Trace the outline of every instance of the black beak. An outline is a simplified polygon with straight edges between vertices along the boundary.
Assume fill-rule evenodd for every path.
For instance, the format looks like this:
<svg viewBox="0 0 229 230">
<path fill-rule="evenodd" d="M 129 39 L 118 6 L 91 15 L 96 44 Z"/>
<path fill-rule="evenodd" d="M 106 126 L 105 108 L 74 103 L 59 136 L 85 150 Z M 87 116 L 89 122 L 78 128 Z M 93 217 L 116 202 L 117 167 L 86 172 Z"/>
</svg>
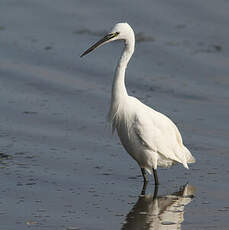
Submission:
<svg viewBox="0 0 229 230">
<path fill-rule="evenodd" d="M 117 36 L 118 36 L 119 32 L 115 32 L 117 33 L 112 33 L 107 35 L 101 39 L 89 48 L 82 54 L 79 56 L 82 57 L 87 54 L 94 50 L 95 49 L 111 39 Z"/>
</svg>

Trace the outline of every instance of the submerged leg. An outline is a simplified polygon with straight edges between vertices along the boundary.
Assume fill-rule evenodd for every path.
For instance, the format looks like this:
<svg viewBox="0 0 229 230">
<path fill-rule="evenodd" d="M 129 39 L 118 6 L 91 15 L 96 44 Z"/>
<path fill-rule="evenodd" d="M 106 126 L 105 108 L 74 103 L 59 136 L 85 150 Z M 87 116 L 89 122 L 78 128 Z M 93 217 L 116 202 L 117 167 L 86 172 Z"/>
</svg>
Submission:
<svg viewBox="0 0 229 230">
<path fill-rule="evenodd" d="M 147 187 L 148 181 L 146 182 L 144 181 L 141 193 L 141 195 L 145 195 L 145 192 Z"/>
<path fill-rule="evenodd" d="M 155 169 L 153 169 L 154 178 L 155 182 L 155 185 L 159 185 L 158 177 L 157 174 L 157 170 Z"/>
</svg>

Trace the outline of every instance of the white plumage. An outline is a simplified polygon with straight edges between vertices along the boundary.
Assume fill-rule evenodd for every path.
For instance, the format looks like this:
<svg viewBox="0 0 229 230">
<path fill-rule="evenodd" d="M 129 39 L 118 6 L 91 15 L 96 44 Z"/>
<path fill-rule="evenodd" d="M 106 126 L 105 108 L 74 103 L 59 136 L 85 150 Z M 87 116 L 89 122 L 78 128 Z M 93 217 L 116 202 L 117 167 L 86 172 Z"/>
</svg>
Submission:
<svg viewBox="0 0 229 230">
<path fill-rule="evenodd" d="M 140 167 L 144 178 L 144 182 L 148 182 L 144 170 L 151 174 L 153 169 L 155 181 L 155 184 L 158 184 L 157 171 L 156 173 L 157 166 L 164 167 L 168 167 L 176 163 L 180 163 L 184 165 L 185 168 L 188 168 L 188 163 L 193 163 L 196 161 L 188 149 L 183 145 L 182 138 L 177 127 L 169 118 L 147 106 L 134 97 L 128 95 L 125 85 L 125 71 L 128 63 L 134 51 L 135 41 L 135 37 L 134 32 L 128 23 L 119 23 L 114 26 L 111 32 L 83 53 L 81 56 L 85 55 L 93 50 L 97 47 L 108 42 L 116 40 L 123 40 L 125 45 L 116 69 L 112 87 L 112 92 L 110 109 L 109 114 L 109 121 L 112 123 L 113 131 L 116 129 L 122 144 L 128 153 L 136 160 Z"/>
</svg>

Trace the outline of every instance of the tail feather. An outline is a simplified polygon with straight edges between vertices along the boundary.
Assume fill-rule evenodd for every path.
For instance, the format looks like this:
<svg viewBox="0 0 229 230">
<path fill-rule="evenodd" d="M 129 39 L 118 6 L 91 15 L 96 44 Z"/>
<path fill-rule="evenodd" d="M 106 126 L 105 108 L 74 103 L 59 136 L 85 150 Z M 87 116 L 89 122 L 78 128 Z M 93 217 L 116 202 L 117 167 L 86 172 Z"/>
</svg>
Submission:
<svg viewBox="0 0 229 230">
<path fill-rule="evenodd" d="M 195 158 L 191 155 L 187 162 L 190 163 L 195 163 L 196 162 Z"/>
<path fill-rule="evenodd" d="M 184 146 L 185 153 L 186 155 L 187 163 L 195 163 L 196 162 L 195 158 L 194 158 L 189 150 Z"/>
</svg>

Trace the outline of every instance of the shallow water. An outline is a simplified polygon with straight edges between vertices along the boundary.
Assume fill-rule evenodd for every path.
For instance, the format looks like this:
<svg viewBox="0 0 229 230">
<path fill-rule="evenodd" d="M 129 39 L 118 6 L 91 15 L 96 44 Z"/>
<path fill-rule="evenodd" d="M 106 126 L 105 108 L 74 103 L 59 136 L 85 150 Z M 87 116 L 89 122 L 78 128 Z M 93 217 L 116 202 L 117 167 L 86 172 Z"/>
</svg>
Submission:
<svg viewBox="0 0 229 230">
<path fill-rule="evenodd" d="M 0 220 L 2 229 L 8 230 L 32 228 L 39 229 L 176 229 L 181 225 L 181 229 L 229 229 L 229 199 L 229 166 L 229 127 L 228 123 L 229 111 L 229 44 L 228 15 L 229 5 L 227 1 L 169 1 L 134 1 L 130 3 L 121 1 L 108 2 L 44 0 L 2 0 L 0 10 L 0 92 L 1 96 L 0 135 Z M 187 170 L 180 166 L 176 166 L 171 169 L 159 169 L 160 184 L 157 198 L 153 199 L 154 189 L 152 176 L 144 197 L 140 196 L 142 184 L 141 172 L 135 162 L 125 153 L 116 135 L 112 137 L 110 129 L 106 122 L 106 114 L 108 110 L 113 70 L 120 52 L 121 44 L 115 43 L 102 48 L 82 59 L 78 56 L 116 23 L 121 21 L 128 21 L 134 29 L 137 37 L 136 50 L 127 70 L 127 85 L 129 94 L 134 95 L 147 104 L 169 116 L 179 127 L 185 143 L 198 161 Z M 183 187 L 188 182 L 191 189 L 188 198 L 181 193 Z M 174 201 L 181 202 L 177 206 Z"/>
</svg>

